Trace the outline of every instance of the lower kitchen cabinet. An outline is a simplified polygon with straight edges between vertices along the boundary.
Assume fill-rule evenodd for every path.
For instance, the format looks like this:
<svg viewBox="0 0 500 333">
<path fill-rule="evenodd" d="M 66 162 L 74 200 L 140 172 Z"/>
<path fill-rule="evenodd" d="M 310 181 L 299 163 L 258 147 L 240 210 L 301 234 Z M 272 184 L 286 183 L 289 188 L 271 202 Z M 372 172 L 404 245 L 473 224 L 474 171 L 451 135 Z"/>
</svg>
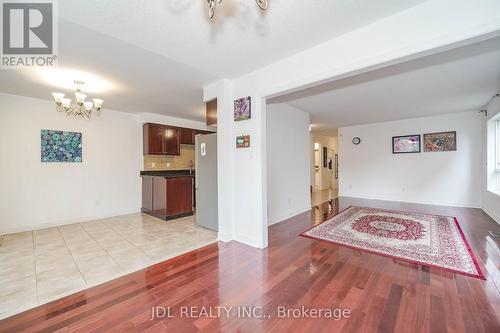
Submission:
<svg viewBox="0 0 500 333">
<path fill-rule="evenodd" d="M 167 215 L 175 215 L 182 214 L 188 212 L 192 212 L 193 208 L 193 177 L 183 177 L 181 178 L 167 178 L 166 183 L 166 199 L 167 205 L 166 209 Z"/>
<path fill-rule="evenodd" d="M 186 176 L 167 177 L 159 176 L 142 176 L 142 211 L 153 216 L 166 220 L 174 219 L 180 217 L 193 215 L 193 184 L 194 180 L 193 176 L 188 175 Z"/>
</svg>

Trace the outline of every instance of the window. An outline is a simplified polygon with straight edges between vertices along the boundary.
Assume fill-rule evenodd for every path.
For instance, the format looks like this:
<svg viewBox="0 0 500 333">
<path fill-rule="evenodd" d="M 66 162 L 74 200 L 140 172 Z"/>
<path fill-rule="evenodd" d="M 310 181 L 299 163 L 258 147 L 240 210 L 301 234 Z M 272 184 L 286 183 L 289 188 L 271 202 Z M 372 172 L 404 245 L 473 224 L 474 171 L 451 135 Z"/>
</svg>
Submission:
<svg viewBox="0 0 500 333">
<path fill-rule="evenodd" d="M 497 119 L 495 122 L 496 133 L 495 138 L 495 153 L 496 151 L 495 157 L 495 161 L 496 181 L 496 192 L 500 191 L 500 119 Z"/>
<path fill-rule="evenodd" d="M 496 141 L 495 146 L 496 144 L 496 169 L 497 173 L 500 172 L 500 119 L 499 119 L 497 120 L 496 121 Z"/>
<path fill-rule="evenodd" d="M 486 153 L 487 161 L 486 159 L 487 171 L 486 169 L 487 175 L 487 190 L 499 196 L 500 196 L 500 113 L 499 113 L 487 122 L 487 134 L 486 132 L 487 139 L 486 146 L 487 150 Z"/>
</svg>

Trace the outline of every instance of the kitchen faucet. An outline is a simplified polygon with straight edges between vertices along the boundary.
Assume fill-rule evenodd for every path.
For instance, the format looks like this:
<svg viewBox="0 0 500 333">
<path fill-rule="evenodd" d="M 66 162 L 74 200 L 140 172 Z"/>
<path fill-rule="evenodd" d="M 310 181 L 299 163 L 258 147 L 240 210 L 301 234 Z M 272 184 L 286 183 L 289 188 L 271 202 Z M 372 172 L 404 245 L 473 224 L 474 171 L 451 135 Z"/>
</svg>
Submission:
<svg viewBox="0 0 500 333">
<path fill-rule="evenodd" d="M 194 165 L 192 160 L 189 160 L 188 164 L 189 166 L 189 173 L 192 174 Z"/>
</svg>

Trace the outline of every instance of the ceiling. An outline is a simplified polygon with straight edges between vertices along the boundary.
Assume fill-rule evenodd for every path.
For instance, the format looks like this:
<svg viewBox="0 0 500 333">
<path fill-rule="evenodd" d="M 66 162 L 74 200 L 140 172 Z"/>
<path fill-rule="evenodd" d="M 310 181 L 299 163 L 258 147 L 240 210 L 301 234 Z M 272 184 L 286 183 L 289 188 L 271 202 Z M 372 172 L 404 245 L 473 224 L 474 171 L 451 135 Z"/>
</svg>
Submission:
<svg viewBox="0 0 500 333">
<path fill-rule="evenodd" d="M 206 0 L 150 0 L 146 1 L 134 0 L 66 0 L 60 2 L 60 15 L 65 19 L 142 48 L 175 60 L 219 77 L 232 78 L 244 74 L 353 30 L 369 24 L 423 2 L 425 0 L 385 0 L 381 1 L 363 0 L 324 0 L 306 1 L 270 0 L 270 6 L 267 12 L 261 12 L 253 0 L 225 0 L 218 8 L 214 21 L 208 20 Z"/>
<path fill-rule="evenodd" d="M 270 0 L 270 8 L 266 13 L 259 10 L 253 0 L 226 0 L 220 7 L 213 22 L 207 18 L 206 0 L 85 0 L 58 1 L 60 19 L 59 28 L 59 66 L 63 69 L 79 70 L 95 74 L 108 83 L 111 89 L 101 91 L 87 87 L 94 97 L 103 97 L 106 108 L 129 112 L 152 112 L 196 120 L 204 120 L 202 96 L 202 86 L 221 78 L 233 78 L 270 64 L 283 58 L 419 4 L 425 0 L 386 0 L 382 1 L 362 0 L 326 0 L 304 1 Z M 65 90 L 50 83 L 32 72 L 7 70 L 0 77 L 0 92 L 49 99 L 51 91 L 58 90 L 69 93 L 73 87 L 70 83 Z"/>
<path fill-rule="evenodd" d="M 269 103 L 284 102 L 310 113 L 314 132 L 328 134 L 337 128 L 348 126 L 429 116 L 456 112 L 477 111 L 485 105 L 495 93 L 500 92 L 500 37 L 442 53 L 348 78 L 276 98 Z"/>
<path fill-rule="evenodd" d="M 3 70 L 0 76 L 0 92 L 51 100 L 51 91 L 61 91 L 71 96 L 73 86 L 72 81 L 76 79 L 87 81 L 84 90 L 91 97 L 99 97 L 105 100 L 104 108 L 134 113 L 149 112 L 169 115 L 189 119 L 204 120 L 204 111 L 202 86 L 216 79 L 214 76 L 186 65 L 103 34 L 91 31 L 79 25 L 66 21 L 61 21 L 60 26 L 59 64 L 55 71 L 76 70 L 84 73 L 66 82 L 66 89 L 59 84 L 47 83 L 56 75 L 49 70 L 42 76 L 37 71 Z M 108 89 L 97 90 L 91 80 L 86 78 L 91 74 L 107 84 Z"/>
</svg>

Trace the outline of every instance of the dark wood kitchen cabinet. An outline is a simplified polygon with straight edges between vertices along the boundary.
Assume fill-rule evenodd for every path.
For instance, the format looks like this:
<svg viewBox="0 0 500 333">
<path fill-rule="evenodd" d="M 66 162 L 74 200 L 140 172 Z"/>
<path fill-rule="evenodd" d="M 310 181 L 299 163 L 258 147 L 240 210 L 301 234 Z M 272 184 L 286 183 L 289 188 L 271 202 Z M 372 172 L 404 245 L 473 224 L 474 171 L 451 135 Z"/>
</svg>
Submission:
<svg viewBox="0 0 500 333">
<path fill-rule="evenodd" d="M 145 124 L 143 129 L 144 141 L 144 155 L 164 155 L 164 145 L 165 131 L 164 126 L 160 125 L 152 124 Z"/>
<path fill-rule="evenodd" d="M 180 128 L 168 126 L 165 126 L 165 130 L 164 153 L 167 155 L 180 155 Z"/>
<path fill-rule="evenodd" d="M 194 180 L 194 176 L 186 174 L 186 175 L 169 176 L 167 172 L 167 176 L 142 176 L 142 211 L 146 213 L 164 220 L 169 220 L 185 216 L 193 215 L 194 197 L 194 191 L 193 186 Z"/>
<path fill-rule="evenodd" d="M 214 132 L 165 125 L 149 123 L 143 124 L 143 155 L 180 155 L 180 144 L 189 145 L 195 145 L 195 136 L 199 134 L 209 134 Z"/>
<path fill-rule="evenodd" d="M 180 128 L 156 124 L 147 123 L 143 125 L 143 149 L 144 155 L 180 155 Z"/>
<path fill-rule="evenodd" d="M 180 140 L 181 144 L 192 145 L 196 144 L 195 143 L 195 140 L 196 130 L 192 129 L 185 128 L 181 128 L 180 131 Z"/>
<path fill-rule="evenodd" d="M 167 203 L 166 212 L 168 216 L 177 216 L 180 214 L 184 214 L 187 212 L 192 212 L 193 208 L 193 177 L 180 177 L 178 178 L 167 178 L 166 183 L 166 199 Z"/>
<path fill-rule="evenodd" d="M 206 103 L 206 124 L 209 126 L 217 126 L 217 99 L 211 101 Z"/>
</svg>

